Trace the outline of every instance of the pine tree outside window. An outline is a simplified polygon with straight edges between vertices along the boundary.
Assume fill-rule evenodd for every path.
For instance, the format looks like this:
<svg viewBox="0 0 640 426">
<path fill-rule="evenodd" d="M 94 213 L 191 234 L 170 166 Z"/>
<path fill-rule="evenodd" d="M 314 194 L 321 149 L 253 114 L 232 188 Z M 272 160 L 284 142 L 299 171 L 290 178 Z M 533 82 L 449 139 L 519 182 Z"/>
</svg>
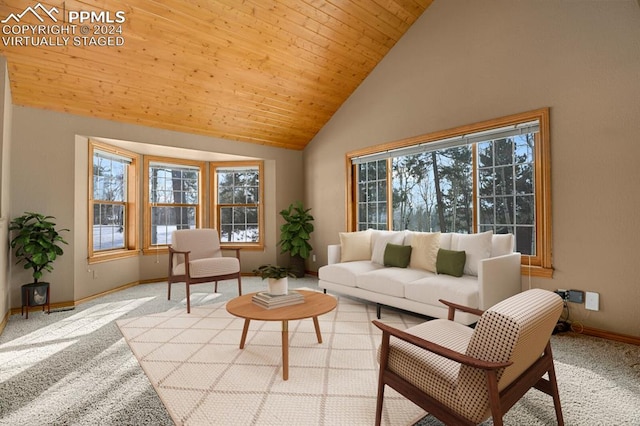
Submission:
<svg viewBox="0 0 640 426">
<path fill-rule="evenodd" d="M 88 249 L 90 262 L 128 256 L 137 254 L 138 245 L 137 241 L 135 209 L 137 195 L 136 178 L 138 159 L 137 154 L 114 148 L 90 139 L 89 152 L 91 163 L 89 181 L 89 240 Z"/>
<path fill-rule="evenodd" d="M 548 122 L 548 110 L 544 109 L 452 130 L 449 134 L 440 131 L 431 141 L 432 134 L 396 143 L 385 145 L 377 152 L 363 154 L 353 153 L 348 155 L 353 165 L 348 172 L 354 174 L 354 205 L 349 223 L 356 229 L 382 229 L 471 233 L 491 230 L 495 233 L 513 233 L 516 238 L 516 250 L 523 254 L 523 265 L 536 267 L 532 274 L 549 277 L 552 273 L 550 251 L 550 218 Z M 393 201 L 387 205 L 387 213 L 391 219 L 388 225 L 371 222 L 372 194 L 384 193 L 390 185 Z M 391 170 L 386 179 L 369 180 L 370 169 L 384 169 L 383 162 Z"/>
<path fill-rule="evenodd" d="M 248 247 L 262 247 L 263 242 L 262 231 L 262 201 L 263 196 L 262 179 L 262 162 L 247 162 L 243 164 L 235 163 L 215 163 L 211 165 L 212 174 L 215 178 L 215 192 L 214 196 L 215 212 L 215 222 L 219 230 L 221 245 L 240 245 Z"/>
<path fill-rule="evenodd" d="M 202 173 L 204 166 L 202 162 L 155 157 L 145 157 L 145 168 L 147 175 L 145 190 L 147 200 L 145 218 L 147 218 L 146 225 L 145 248 L 150 249 L 170 245 L 173 231 L 184 229 L 193 229 L 200 226 Z"/>
</svg>

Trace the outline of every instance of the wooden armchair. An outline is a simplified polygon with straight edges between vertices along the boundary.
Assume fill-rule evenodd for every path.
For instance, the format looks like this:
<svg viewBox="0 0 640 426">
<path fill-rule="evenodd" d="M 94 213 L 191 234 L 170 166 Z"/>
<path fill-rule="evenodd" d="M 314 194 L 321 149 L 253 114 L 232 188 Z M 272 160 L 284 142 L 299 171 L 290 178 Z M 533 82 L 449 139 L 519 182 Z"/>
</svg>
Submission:
<svg viewBox="0 0 640 426">
<path fill-rule="evenodd" d="M 540 289 L 533 289 L 518 294 L 498 303 L 484 312 L 441 301 L 449 307 L 449 320 L 439 319 L 426 322 L 402 331 L 376 321 L 372 322 L 384 332 L 378 354 L 380 365 L 376 419 L 376 425 L 380 425 L 385 385 L 389 386 L 446 424 L 475 425 L 491 417 L 495 426 L 503 425 L 503 416 L 532 386 L 552 396 L 558 425 L 564 425 L 550 343 L 550 337 L 563 309 L 561 298 L 553 292 Z M 481 316 L 474 329 L 453 321 L 456 309 Z"/>
<path fill-rule="evenodd" d="M 171 297 L 171 287 L 173 283 L 182 282 L 186 283 L 186 292 L 187 312 L 190 313 L 190 285 L 209 282 L 215 282 L 214 292 L 217 292 L 218 281 L 237 279 L 239 296 L 242 294 L 239 253 L 239 249 L 233 249 L 236 253 L 235 257 L 223 257 L 217 230 L 213 229 L 187 229 L 172 232 L 172 243 L 169 249 L 168 296 L 169 301 Z"/>
</svg>

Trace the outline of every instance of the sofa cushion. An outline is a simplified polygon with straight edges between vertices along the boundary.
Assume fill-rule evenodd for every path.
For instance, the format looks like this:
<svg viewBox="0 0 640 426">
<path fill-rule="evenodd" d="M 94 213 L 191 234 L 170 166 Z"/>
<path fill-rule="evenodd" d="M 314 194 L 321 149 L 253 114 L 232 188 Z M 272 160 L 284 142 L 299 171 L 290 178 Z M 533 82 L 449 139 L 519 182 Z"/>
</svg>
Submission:
<svg viewBox="0 0 640 426">
<path fill-rule="evenodd" d="M 341 262 L 348 262 L 362 260 L 370 260 L 371 256 L 371 230 L 366 231 L 348 232 L 343 232 L 339 233 L 341 248 Z"/>
<path fill-rule="evenodd" d="M 466 260 L 466 255 L 465 251 L 456 251 L 444 249 L 439 249 L 438 251 L 436 263 L 436 270 L 438 274 L 444 274 L 456 277 L 462 277 Z"/>
<path fill-rule="evenodd" d="M 399 231 L 373 231 L 372 236 L 372 249 L 371 260 L 377 264 L 384 265 L 384 255 L 386 247 L 388 243 L 399 245 L 403 244 L 404 238 L 404 233 Z"/>
<path fill-rule="evenodd" d="M 453 249 L 452 246 L 452 237 L 453 233 L 441 233 L 440 238 L 440 248 L 449 249 L 449 250 Z"/>
<path fill-rule="evenodd" d="M 384 266 L 393 267 L 405 268 L 408 266 L 411 256 L 412 247 L 410 246 L 399 245 L 388 243 L 386 246 L 384 253 Z"/>
<path fill-rule="evenodd" d="M 514 238 L 513 234 L 494 234 L 492 237 L 491 257 L 495 257 L 509 254 L 513 252 L 514 246 Z"/>
<path fill-rule="evenodd" d="M 459 251 L 465 250 L 466 254 L 466 261 L 464 269 L 464 274 L 478 276 L 478 262 L 491 256 L 493 231 L 487 231 L 487 232 L 472 234 L 457 234 L 452 237 L 452 249 Z"/>
<path fill-rule="evenodd" d="M 410 267 L 416 269 L 423 269 L 432 272 L 436 272 L 436 263 L 438 251 L 440 244 L 440 232 L 431 233 L 423 232 L 414 232 L 411 236 L 410 244 L 412 248 L 410 263 Z"/>
<path fill-rule="evenodd" d="M 434 274 L 423 270 L 407 268 L 386 267 L 357 276 L 357 287 L 378 293 L 401 298 L 405 296 L 404 288 L 406 283 L 424 278 L 430 276 L 434 276 Z"/>
<path fill-rule="evenodd" d="M 478 282 L 477 277 L 465 275 L 461 277 L 455 277 L 447 275 L 432 275 L 428 277 L 406 283 L 405 288 L 405 297 L 411 300 L 432 305 L 446 307 L 438 301 L 440 299 L 475 308 L 479 307 Z"/>
<path fill-rule="evenodd" d="M 363 274 L 383 268 L 383 266 L 374 263 L 368 260 L 364 261 L 356 261 L 326 265 L 319 268 L 318 272 L 318 276 L 320 280 L 326 281 L 351 287 L 356 287 L 357 281 L 357 277 Z"/>
</svg>

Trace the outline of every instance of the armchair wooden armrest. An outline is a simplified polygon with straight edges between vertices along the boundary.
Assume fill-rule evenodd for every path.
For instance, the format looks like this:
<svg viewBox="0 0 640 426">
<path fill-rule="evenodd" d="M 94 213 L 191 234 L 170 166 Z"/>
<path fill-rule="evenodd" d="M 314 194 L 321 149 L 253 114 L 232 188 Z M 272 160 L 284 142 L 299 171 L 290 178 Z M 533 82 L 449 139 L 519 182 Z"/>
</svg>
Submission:
<svg viewBox="0 0 640 426">
<path fill-rule="evenodd" d="M 390 335 L 428 351 L 468 366 L 484 370 L 496 370 L 510 366 L 513 362 L 493 362 L 481 360 L 450 349 L 395 328 L 374 319 L 373 324 L 383 332 L 381 358 L 381 365 L 388 355 L 389 347 L 389 343 Z"/>
<path fill-rule="evenodd" d="M 464 312 L 469 313 L 480 316 L 484 313 L 484 311 L 466 306 L 457 304 L 441 299 L 438 300 L 449 308 L 448 315 L 448 320 L 454 321 L 455 312 L 458 310 Z"/>
</svg>

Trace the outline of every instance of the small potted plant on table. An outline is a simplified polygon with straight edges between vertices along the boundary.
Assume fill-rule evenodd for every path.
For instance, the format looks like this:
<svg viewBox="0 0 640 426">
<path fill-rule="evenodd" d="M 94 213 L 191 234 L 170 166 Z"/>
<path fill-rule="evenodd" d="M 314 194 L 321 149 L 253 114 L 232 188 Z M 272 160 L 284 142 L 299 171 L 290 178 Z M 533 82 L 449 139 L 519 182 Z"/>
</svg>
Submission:
<svg viewBox="0 0 640 426">
<path fill-rule="evenodd" d="M 268 279 L 268 293 L 274 295 L 283 295 L 288 293 L 288 277 L 296 277 L 291 271 L 290 268 L 267 264 L 268 265 L 263 265 L 252 271 L 257 275 L 260 276 L 263 280 Z"/>
</svg>

